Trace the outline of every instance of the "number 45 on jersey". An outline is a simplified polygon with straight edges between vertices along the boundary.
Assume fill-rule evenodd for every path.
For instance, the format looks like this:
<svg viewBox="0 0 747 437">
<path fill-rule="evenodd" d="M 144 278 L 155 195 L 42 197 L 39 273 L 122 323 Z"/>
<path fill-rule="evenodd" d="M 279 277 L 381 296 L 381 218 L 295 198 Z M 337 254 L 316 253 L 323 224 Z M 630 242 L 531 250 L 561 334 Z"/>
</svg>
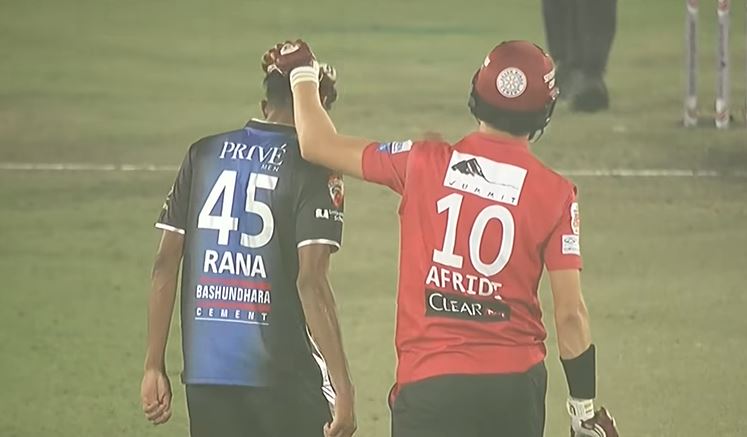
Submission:
<svg viewBox="0 0 747 437">
<path fill-rule="evenodd" d="M 210 192 L 198 216 L 197 229 L 218 230 L 218 236 L 217 241 L 219 245 L 228 245 L 230 233 L 239 229 L 239 219 L 232 216 L 235 191 L 237 180 L 237 170 L 224 170 L 219 177 Z M 262 229 L 256 234 L 240 233 L 240 245 L 249 248 L 259 248 L 264 246 L 271 240 L 274 233 L 274 220 L 272 211 L 269 205 L 256 199 L 256 193 L 258 189 L 275 190 L 279 177 L 258 173 L 251 173 L 247 184 L 245 209 L 247 213 L 258 215 L 262 222 Z M 220 215 L 211 215 L 222 196 L 223 200 Z"/>
</svg>

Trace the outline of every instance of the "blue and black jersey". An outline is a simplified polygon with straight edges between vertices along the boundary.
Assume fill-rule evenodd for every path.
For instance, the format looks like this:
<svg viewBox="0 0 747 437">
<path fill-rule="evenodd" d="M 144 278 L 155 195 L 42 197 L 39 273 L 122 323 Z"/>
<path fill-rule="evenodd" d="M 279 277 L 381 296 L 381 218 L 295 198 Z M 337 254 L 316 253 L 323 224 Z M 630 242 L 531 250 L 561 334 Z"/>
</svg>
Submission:
<svg viewBox="0 0 747 437">
<path fill-rule="evenodd" d="M 242 129 L 205 138 L 191 146 L 156 224 L 157 228 L 185 234 L 181 289 L 181 313 L 184 361 L 183 381 L 187 384 L 241 385 L 258 387 L 271 385 L 276 381 L 314 381 L 327 374 L 309 337 L 296 285 L 298 270 L 297 248 L 312 244 L 326 244 L 337 250 L 341 245 L 344 197 L 342 179 L 329 171 L 302 160 L 294 127 L 252 120 Z"/>
</svg>

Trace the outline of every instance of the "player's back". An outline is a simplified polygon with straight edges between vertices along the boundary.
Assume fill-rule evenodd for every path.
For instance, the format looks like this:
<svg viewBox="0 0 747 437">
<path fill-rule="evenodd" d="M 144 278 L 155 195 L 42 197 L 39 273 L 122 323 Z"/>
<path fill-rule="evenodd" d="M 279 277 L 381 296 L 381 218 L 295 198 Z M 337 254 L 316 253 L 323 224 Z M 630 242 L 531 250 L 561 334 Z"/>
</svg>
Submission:
<svg viewBox="0 0 747 437">
<path fill-rule="evenodd" d="M 557 266 L 567 262 L 570 269 L 578 267 L 578 237 L 570 229 L 572 223 L 561 224 L 565 209 L 570 210 L 575 201 L 575 189 L 571 183 L 545 167 L 528 149 L 526 141 L 504 139 L 473 133 L 455 145 L 424 143 L 413 146 L 409 156 L 401 210 L 401 259 L 398 304 L 397 346 L 399 357 L 398 382 L 406 382 L 446 373 L 509 373 L 525 371 L 545 357 L 544 339 L 546 335 L 542 322 L 537 290 L 543 268 L 549 262 Z M 567 247 L 560 247 L 562 238 L 554 239 L 555 234 L 567 236 Z"/>
<path fill-rule="evenodd" d="M 190 148 L 159 224 L 184 230 L 185 242 L 182 281 L 182 319 L 185 383 L 256 386 L 266 386 L 280 380 L 286 381 L 320 379 L 320 370 L 312 354 L 296 286 L 298 271 L 297 248 L 318 237 L 328 237 L 328 243 L 338 246 L 342 214 L 340 210 L 338 224 L 329 218 L 321 225 L 324 229 L 314 228 L 314 214 L 320 207 L 309 190 L 321 186 L 327 203 L 331 203 L 328 186 L 329 172 L 301 160 L 293 127 L 252 120 L 245 128 L 201 139 Z"/>
</svg>

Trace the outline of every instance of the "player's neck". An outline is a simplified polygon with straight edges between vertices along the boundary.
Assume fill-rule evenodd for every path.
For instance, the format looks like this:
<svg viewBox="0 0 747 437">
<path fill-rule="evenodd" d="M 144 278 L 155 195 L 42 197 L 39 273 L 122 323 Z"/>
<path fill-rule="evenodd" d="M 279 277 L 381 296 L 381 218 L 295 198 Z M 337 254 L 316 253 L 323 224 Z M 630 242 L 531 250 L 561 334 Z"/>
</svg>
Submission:
<svg viewBox="0 0 747 437">
<path fill-rule="evenodd" d="M 264 121 L 271 123 L 281 124 L 290 126 L 294 126 L 294 118 L 292 112 L 283 110 L 276 110 L 267 108 L 269 109 L 266 111 Z"/>
<path fill-rule="evenodd" d="M 512 135 L 511 133 L 494 128 L 481 121 L 479 123 L 478 132 L 494 137 L 504 139 L 508 138 L 517 141 L 528 141 L 528 135 L 519 135 L 521 136 Z"/>
</svg>

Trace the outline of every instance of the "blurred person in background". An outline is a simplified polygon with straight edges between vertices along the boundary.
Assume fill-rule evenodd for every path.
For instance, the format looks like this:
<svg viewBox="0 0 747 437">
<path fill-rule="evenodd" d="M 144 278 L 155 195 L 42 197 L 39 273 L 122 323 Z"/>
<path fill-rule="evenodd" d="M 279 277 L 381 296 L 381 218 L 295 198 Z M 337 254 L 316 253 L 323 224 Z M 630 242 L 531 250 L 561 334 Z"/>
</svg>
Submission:
<svg viewBox="0 0 747 437">
<path fill-rule="evenodd" d="M 290 77 L 294 98 L 295 118 L 302 155 L 312 162 L 373 183 L 384 185 L 401 195 L 399 275 L 396 332 L 397 367 L 396 384 L 390 395 L 393 437 L 480 437 L 487 436 L 540 437 L 544 433 L 546 384 L 546 334 L 537 290 L 544 267 L 549 271 L 559 351 L 570 393 L 567 404 L 573 436 L 618 437 L 613 421 L 604 408 L 595 411 L 596 381 L 595 347 L 591 341 L 588 314 L 581 290 L 580 218 L 575 185 L 542 164 L 529 149 L 529 140 L 538 137 L 549 123 L 558 94 L 553 61 L 542 49 L 526 41 L 507 41 L 493 48 L 473 77 L 469 108 L 478 122 L 478 128 L 454 145 L 439 141 L 414 141 L 382 142 L 338 134 L 318 96 L 319 81 L 318 66 L 308 45 L 301 40 L 276 46 L 268 55 L 279 70 Z"/>
<path fill-rule="evenodd" d="M 292 94 L 288 78 L 263 63 L 266 97 L 260 105 L 265 119 L 253 119 L 240 129 L 203 138 L 190 147 L 155 226 L 163 231 L 154 266 L 148 312 L 148 344 L 141 390 L 142 405 L 146 418 L 156 425 L 167 422 L 171 415 L 171 389 L 166 370 L 165 353 L 180 266 L 182 270 L 181 293 L 182 350 L 191 437 L 304 436 L 350 437 L 355 430 L 354 394 L 341 339 L 334 297 L 328 278 L 330 255 L 341 247 L 344 193 L 341 176 L 302 160 L 294 125 Z M 336 98 L 334 69 L 325 68 L 321 75 L 320 99 L 328 111 Z"/>
<path fill-rule="evenodd" d="M 560 90 L 560 97 L 569 101 L 572 110 L 585 112 L 594 112 L 607 109 L 609 105 L 609 96 L 604 76 L 616 30 L 616 20 L 617 0 L 543 0 L 542 4 L 547 43 L 551 54 L 558 65 L 557 78 Z"/>
</svg>

